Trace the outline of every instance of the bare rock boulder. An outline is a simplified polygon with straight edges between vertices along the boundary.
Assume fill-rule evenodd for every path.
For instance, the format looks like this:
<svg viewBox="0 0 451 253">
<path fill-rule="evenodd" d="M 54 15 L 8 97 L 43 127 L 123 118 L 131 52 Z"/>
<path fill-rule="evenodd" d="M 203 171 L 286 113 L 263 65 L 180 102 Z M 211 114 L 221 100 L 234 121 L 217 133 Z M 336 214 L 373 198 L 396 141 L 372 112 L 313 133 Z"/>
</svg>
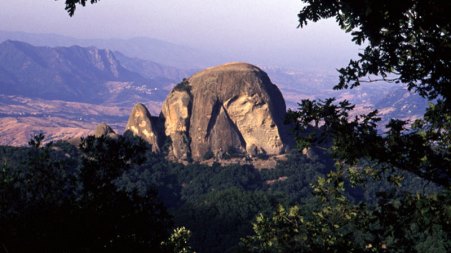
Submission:
<svg viewBox="0 0 451 253">
<path fill-rule="evenodd" d="M 166 137 L 170 139 L 172 144 L 172 152 L 177 159 L 186 159 L 201 160 L 207 153 L 216 155 L 232 151 L 248 155 L 252 155 L 259 152 L 269 155 L 275 155 L 283 153 L 286 147 L 287 134 L 283 122 L 286 111 L 285 102 L 280 91 L 271 81 L 265 72 L 255 66 L 244 63 L 228 63 L 220 66 L 209 68 L 194 75 L 176 86 L 168 96 L 163 104 L 162 115 Z"/>
</svg>

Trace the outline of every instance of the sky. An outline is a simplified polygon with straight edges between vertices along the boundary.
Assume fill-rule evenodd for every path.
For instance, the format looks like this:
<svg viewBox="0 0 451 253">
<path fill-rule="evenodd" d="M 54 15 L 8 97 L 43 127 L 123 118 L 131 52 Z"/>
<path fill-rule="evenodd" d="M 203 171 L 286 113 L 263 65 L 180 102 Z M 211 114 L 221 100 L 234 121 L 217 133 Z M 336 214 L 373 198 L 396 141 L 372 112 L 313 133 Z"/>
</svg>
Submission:
<svg viewBox="0 0 451 253">
<path fill-rule="evenodd" d="M 298 28 L 297 14 L 302 8 L 301 0 L 134 0 L 101 0 L 97 4 L 77 9 L 74 17 L 70 18 L 64 10 L 64 0 L 41 0 L 37 1 L 25 0 L 0 0 L 0 30 L 39 33 L 51 33 L 70 36 L 83 39 L 148 37 L 168 41 L 173 43 L 222 54 L 234 59 L 262 65 L 311 69 L 335 69 L 344 65 L 359 52 L 359 48 L 351 42 L 350 35 L 341 30 L 333 19 L 312 23 L 303 29 Z"/>
</svg>

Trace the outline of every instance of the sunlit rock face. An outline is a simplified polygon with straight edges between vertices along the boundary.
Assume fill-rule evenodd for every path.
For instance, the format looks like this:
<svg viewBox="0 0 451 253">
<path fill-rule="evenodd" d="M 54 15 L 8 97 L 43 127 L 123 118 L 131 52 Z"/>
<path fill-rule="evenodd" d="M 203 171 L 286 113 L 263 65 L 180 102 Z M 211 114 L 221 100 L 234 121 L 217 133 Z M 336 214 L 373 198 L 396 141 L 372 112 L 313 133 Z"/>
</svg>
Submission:
<svg viewBox="0 0 451 253">
<path fill-rule="evenodd" d="M 152 151 L 157 153 L 160 152 L 160 138 L 158 128 L 158 118 L 152 118 L 147 108 L 142 104 L 138 102 L 133 108 L 128 120 L 126 127 L 126 131 L 129 131 L 135 135 L 140 137 L 144 140 L 151 144 L 152 148 Z"/>
<path fill-rule="evenodd" d="M 266 73 L 257 67 L 246 63 L 230 63 L 225 65 L 209 68 L 194 75 L 175 87 L 164 102 L 162 110 L 162 117 L 164 121 L 164 132 L 171 144 L 171 153 L 178 159 L 185 159 L 202 160 L 208 152 L 214 155 L 229 152 L 251 155 L 262 153 L 269 155 L 276 155 L 284 152 L 285 147 L 286 134 L 283 123 L 286 110 L 285 103 L 280 91 L 270 80 Z"/>
<path fill-rule="evenodd" d="M 171 143 L 169 153 L 177 159 L 188 160 L 191 156 L 189 129 L 192 103 L 192 97 L 189 91 L 179 87 L 176 87 L 168 96 L 163 104 L 162 111 L 162 115 L 164 119 L 164 130 L 166 138 Z M 183 82 L 182 85 L 186 85 Z"/>
</svg>

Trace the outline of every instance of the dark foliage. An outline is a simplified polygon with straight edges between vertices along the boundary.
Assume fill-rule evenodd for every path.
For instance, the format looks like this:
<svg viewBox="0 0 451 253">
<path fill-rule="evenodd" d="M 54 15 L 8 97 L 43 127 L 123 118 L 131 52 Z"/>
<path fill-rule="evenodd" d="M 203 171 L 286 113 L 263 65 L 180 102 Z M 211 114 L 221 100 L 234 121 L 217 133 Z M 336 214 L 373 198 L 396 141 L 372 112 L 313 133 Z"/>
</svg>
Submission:
<svg viewBox="0 0 451 253">
<path fill-rule="evenodd" d="M 312 185 L 314 196 L 308 205 L 285 208 L 281 206 L 270 216 L 259 214 L 253 225 L 254 234 L 242 239 L 245 250 L 249 252 L 441 252 L 449 252 L 450 193 L 449 189 L 451 144 L 450 140 L 451 118 L 450 113 L 451 19 L 448 14 L 451 9 L 450 1 L 432 0 L 377 1 L 331 0 L 302 0 L 307 4 L 299 14 L 300 26 L 326 18 L 335 17 L 341 28 L 351 33 L 355 42 L 360 45 L 367 41 L 367 46 L 357 60 L 351 60 L 348 66 L 339 70 L 340 82 L 335 88 L 339 89 L 356 87 L 363 82 L 375 82 L 374 77 L 380 77 L 382 81 L 406 83 L 408 88 L 431 101 L 429 108 L 422 119 L 416 121 L 409 127 L 407 121 L 392 119 L 386 127 L 387 131 L 383 135 L 377 132 L 377 111 L 350 118 L 350 112 L 355 107 L 346 101 L 336 103 L 334 99 L 319 101 L 303 100 L 299 105 L 299 110 L 289 114 L 289 121 L 295 123 L 298 131 L 298 144 L 301 149 L 316 148 L 328 151 L 336 160 L 336 168 L 325 177 L 321 177 Z M 443 186 L 435 188 L 437 192 L 425 190 L 426 182 Z M 372 191 L 377 195 L 367 199 L 367 194 Z M 406 188 L 401 186 L 408 184 L 407 177 L 412 185 Z M 392 186 L 380 188 L 388 182 Z M 418 177 L 410 177 L 412 172 Z"/>
<path fill-rule="evenodd" d="M 67 218 L 71 216 L 74 209 L 74 193 L 77 189 L 76 178 L 76 157 L 71 156 L 75 151 L 68 146 L 50 145 L 41 146 L 42 136 L 38 136 L 30 141 L 31 148 L 3 148 L 2 155 L 8 157 L 3 159 L 2 171 L 0 177 L 0 242 L 4 250 L 6 249 L 10 252 L 28 252 L 32 249 L 36 251 L 47 249 L 52 251 L 64 249 L 67 245 L 72 244 L 73 237 L 69 236 L 73 233 L 66 227 L 71 223 Z"/>
<path fill-rule="evenodd" d="M 451 2 L 444 0 L 404 0 L 395 2 L 387 0 L 356 1 L 352 0 L 332 0 L 328 1 L 316 0 L 302 0 L 307 4 L 299 14 L 300 27 L 305 26 L 309 20 L 315 22 L 321 19 L 334 17 L 342 29 L 351 33 L 354 42 L 362 46 L 365 40 L 368 44 L 358 60 L 352 60 L 346 68 L 340 69 L 340 82 L 336 88 L 350 88 L 360 85 L 360 78 L 370 75 L 380 76 L 387 81 L 396 81 L 408 84 L 409 89 L 414 90 L 424 97 L 431 99 L 442 97 L 447 105 L 447 110 L 451 109 L 449 106 L 451 74 L 449 70 L 451 66 L 451 18 L 449 14 L 451 10 Z M 394 74 L 394 79 L 388 76 Z"/>
<path fill-rule="evenodd" d="M 157 197 L 156 192 L 148 188 L 145 192 L 131 191 L 118 191 L 115 181 L 134 166 L 142 164 L 145 160 L 146 145 L 143 140 L 127 137 L 109 138 L 105 136 L 97 138 L 91 136 L 84 139 L 80 145 L 81 157 L 81 165 L 80 176 L 82 184 L 81 198 L 80 202 L 84 208 L 81 211 L 83 224 L 86 238 L 87 243 L 96 250 L 130 250 L 134 252 L 144 252 L 150 249 L 158 249 L 161 243 L 167 236 L 167 230 L 170 226 L 169 217 L 164 207 Z"/>
<path fill-rule="evenodd" d="M 66 0 L 65 3 L 66 3 L 66 7 L 65 8 L 69 15 L 72 16 L 76 13 L 75 12 L 77 5 L 80 5 L 85 6 L 87 2 L 88 4 L 89 2 L 92 4 L 96 3 L 100 0 Z"/>
<path fill-rule="evenodd" d="M 29 252 L 31 248 L 40 251 L 73 251 L 77 252 L 96 251 L 126 251 L 141 252 L 162 250 L 159 243 L 165 240 L 172 225 L 160 198 L 173 217 L 176 226 L 185 226 L 192 232 L 191 243 L 198 252 L 241 252 L 239 245 L 240 238 L 252 233 L 252 222 L 258 213 L 270 215 L 277 205 L 301 205 L 307 214 L 325 206 L 317 197 L 310 184 L 331 170 L 331 164 L 323 164 L 295 153 L 288 156 L 286 161 L 280 161 L 275 169 L 257 170 L 251 165 L 241 166 L 237 165 L 225 166 L 216 163 L 211 166 L 196 164 L 184 165 L 172 163 L 147 151 L 141 140 L 122 137 L 117 139 L 88 137 L 84 139 L 79 149 L 65 143 L 42 145 L 38 135 L 29 148 L 1 147 L 0 152 L 1 169 L 0 199 L 1 245 L 11 251 Z M 378 180 L 371 181 L 367 180 L 364 189 L 351 188 L 344 194 L 354 201 L 363 201 L 374 206 L 377 201 L 375 194 L 382 189 L 387 189 L 389 182 L 381 185 Z M 430 188 L 425 183 L 408 174 L 404 175 L 406 186 L 394 189 L 401 195 L 401 191 L 408 190 L 415 193 Z M 317 156 L 318 161 L 328 161 L 322 156 Z M 357 177 L 354 181 L 365 180 Z M 25 239 L 30 244 L 22 244 Z"/>
<path fill-rule="evenodd" d="M 116 179 L 129 169 L 144 162 L 144 152 L 147 146 L 140 140 L 135 140 L 123 137 L 112 139 L 104 136 L 99 138 L 89 137 L 83 140 L 78 151 L 74 146 L 61 143 L 42 145 L 43 136 L 39 135 L 30 141 L 30 148 L 1 148 L 2 167 L 0 178 L 0 244 L 4 252 L 102 252 L 121 251 L 148 252 L 151 248 L 154 252 L 160 250 L 160 244 L 166 237 L 171 224 L 165 208 L 159 200 L 155 191 L 149 189 L 141 194 L 135 191 L 128 192 L 119 190 L 115 184 Z"/>
<path fill-rule="evenodd" d="M 365 77 L 372 83 L 371 76 L 380 76 L 387 82 L 388 76 L 392 76 L 392 81 L 405 83 L 412 90 L 432 101 L 423 119 L 415 121 L 411 129 L 406 129 L 409 122 L 394 119 L 386 126 L 388 130 L 383 136 L 376 133 L 377 111 L 357 117 L 349 122 L 348 116 L 353 107 L 346 100 L 337 106 L 332 99 L 324 101 L 302 101 L 298 112 L 292 113 L 292 120 L 304 130 L 314 126 L 315 138 L 306 139 L 305 144 L 318 141 L 317 135 L 326 136 L 333 142 L 333 153 L 339 159 L 347 163 L 354 164 L 357 159 L 370 158 L 381 164 L 406 170 L 439 184 L 448 186 L 451 176 L 449 168 L 451 147 L 450 135 L 451 123 L 450 97 L 451 77 L 451 18 L 448 14 L 451 10 L 450 1 L 436 0 L 421 1 L 415 0 L 393 1 L 328 1 L 304 0 L 307 4 L 299 14 L 300 27 L 306 25 L 309 20 L 315 22 L 320 19 L 334 17 L 342 29 L 352 34 L 354 42 L 361 45 L 367 40 L 368 44 L 357 60 L 352 60 L 348 66 L 339 70 L 340 81 L 336 89 L 351 88 L 359 86 Z M 317 132 L 319 122 L 325 123 Z"/>
<path fill-rule="evenodd" d="M 249 165 L 242 166 L 236 165 L 222 166 L 216 163 L 211 166 L 196 164 L 192 164 L 185 166 L 169 162 L 160 157 L 152 156 L 147 159 L 146 163 L 125 173 L 116 183 L 122 190 L 139 192 L 150 187 L 157 188 L 159 195 L 173 216 L 176 226 L 184 226 L 193 232 L 191 239 L 193 247 L 200 252 L 225 252 L 238 251 L 239 239 L 251 232 L 251 222 L 257 213 L 261 212 L 268 213 L 279 203 L 297 203 L 305 201 L 312 196 L 309 184 L 324 170 L 324 166 L 295 154 L 286 161 L 282 162 L 274 169 L 260 171 Z"/>
<path fill-rule="evenodd" d="M 314 147 L 330 148 L 332 155 L 340 161 L 350 165 L 355 165 L 362 159 L 370 159 L 376 162 L 381 169 L 390 169 L 394 167 L 414 173 L 421 177 L 445 186 L 449 185 L 450 173 L 448 165 L 450 161 L 449 138 L 450 120 L 446 119 L 438 127 L 426 126 L 426 122 L 438 112 L 433 109 L 441 104 L 431 107 L 425 116 L 425 120 L 418 120 L 412 128 L 406 129 L 406 122 L 399 120 L 391 120 L 387 127 L 388 131 L 384 135 L 378 134 L 377 123 L 380 119 L 375 111 L 366 115 L 356 116 L 353 120 L 349 120 L 349 115 L 354 106 L 345 101 L 336 104 L 334 99 L 328 99 L 324 101 L 317 101 L 303 100 L 299 105 L 299 111 L 289 111 L 288 120 L 296 124 L 299 148 Z"/>
</svg>

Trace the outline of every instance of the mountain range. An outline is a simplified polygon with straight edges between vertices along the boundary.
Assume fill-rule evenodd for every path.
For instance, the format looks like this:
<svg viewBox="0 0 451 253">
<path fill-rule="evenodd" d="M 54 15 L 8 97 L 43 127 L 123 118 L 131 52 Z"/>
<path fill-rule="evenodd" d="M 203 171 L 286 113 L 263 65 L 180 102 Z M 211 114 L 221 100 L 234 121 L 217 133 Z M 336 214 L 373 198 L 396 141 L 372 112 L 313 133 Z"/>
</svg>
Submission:
<svg viewBox="0 0 451 253">
<path fill-rule="evenodd" d="M 30 136 L 43 130 L 49 140 L 73 138 L 90 133 L 98 122 L 108 121 L 115 129 L 123 129 L 129 113 L 129 109 L 138 101 L 145 103 L 153 113 L 158 114 L 160 106 L 170 89 L 189 73 L 174 67 L 169 67 L 149 61 L 128 57 L 118 52 L 90 47 L 85 48 L 80 46 L 60 47 L 35 46 L 23 42 L 7 40 L 0 44 L 0 144 L 15 145 L 25 145 Z"/>
<path fill-rule="evenodd" d="M 107 102 L 112 103 L 126 101 L 130 99 L 157 100 L 163 100 L 165 96 L 164 92 L 159 91 L 167 85 L 178 81 L 183 74 L 179 70 L 147 61 L 129 58 L 119 53 L 115 53 L 108 49 L 98 49 L 93 47 L 83 48 L 78 46 L 64 47 L 38 47 L 22 42 L 8 40 L 0 44 L 0 88 L 3 95 L 18 95 L 35 98 L 85 102 L 98 104 Z M 126 65 L 124 67 L 117 58 L 116 54 Z M 140 73 L 132 71 L 137 69 Z"/>
<path fill-rule="evenodd" d="M 163 65 L 173 66 L 178 68 L 187 69 L 199 69 L 214 65 L 220 64 L 226 61 L 226 57 L 214 52 L 210 52 L 168 42 L 153 38 L 141 37 L 126 39 L 81 39 L 55 34 L 37 34 L 21 32 L 4 31 L 0 31 L 0 42 L 8 40 L 14 40 L 26 42 L 38 46 L 61 47 L 68 47 L 76 45 L 84 47 L 108 48 L 113 51 L 118 51 L 130 57 L 156 62 Z"/>
<path fill-rule="evenodd" d="M 42 44 L 49 42 L 46 46 L 38 46 L 19 41 L 5 40 L 0 45 L 0 144 L 13 145 L 25 145 L 32 134 L 43 130 L 49 140 L 75 137 L 92 132 L 98 122 L 108 122 L 118 133 L 124 130 L 130 111 L 134 104 L 140 102 L 146 105 L 152 115 L 159 115 L 163 101 L 174 86 L 198 70 L 205 62 L 192 58 L 191 68 L 180 68 L 145 59 L 146 55 L 152 55 L 147 46 L 141 49 L 142 55 L 132 55 L 112 49 L 100 49 L 96 47 L 68 46 L 51 47 L 49 40 L 54 39 L 53 44 L 71 44 L 62 37 L 46 35 L 23 35 L 29 40 L 35 40 Z M 301 99 L 314 99 L 330 97 L 349 100 L 357 105 L 356 114 L 367 112 L 375 108 L 380 109 L 384 125 L 391 118 L 415 119 L 423 114 L 427 101 L 409 92 L 401 85 L 383 84 L 362 86 L 352 90 L 334 91 L 332 88 L 337 81 L 337 74 L 333 72 L 328 73 L 273 67 L 262 67 L 273 83 L 277 85 L 283 94 L 287 107 L 295 109 Z M 9 34 L 0 32 L 0 40 Z M 211 59 L 218 62 L 219 57 Z"/>
</svg>

